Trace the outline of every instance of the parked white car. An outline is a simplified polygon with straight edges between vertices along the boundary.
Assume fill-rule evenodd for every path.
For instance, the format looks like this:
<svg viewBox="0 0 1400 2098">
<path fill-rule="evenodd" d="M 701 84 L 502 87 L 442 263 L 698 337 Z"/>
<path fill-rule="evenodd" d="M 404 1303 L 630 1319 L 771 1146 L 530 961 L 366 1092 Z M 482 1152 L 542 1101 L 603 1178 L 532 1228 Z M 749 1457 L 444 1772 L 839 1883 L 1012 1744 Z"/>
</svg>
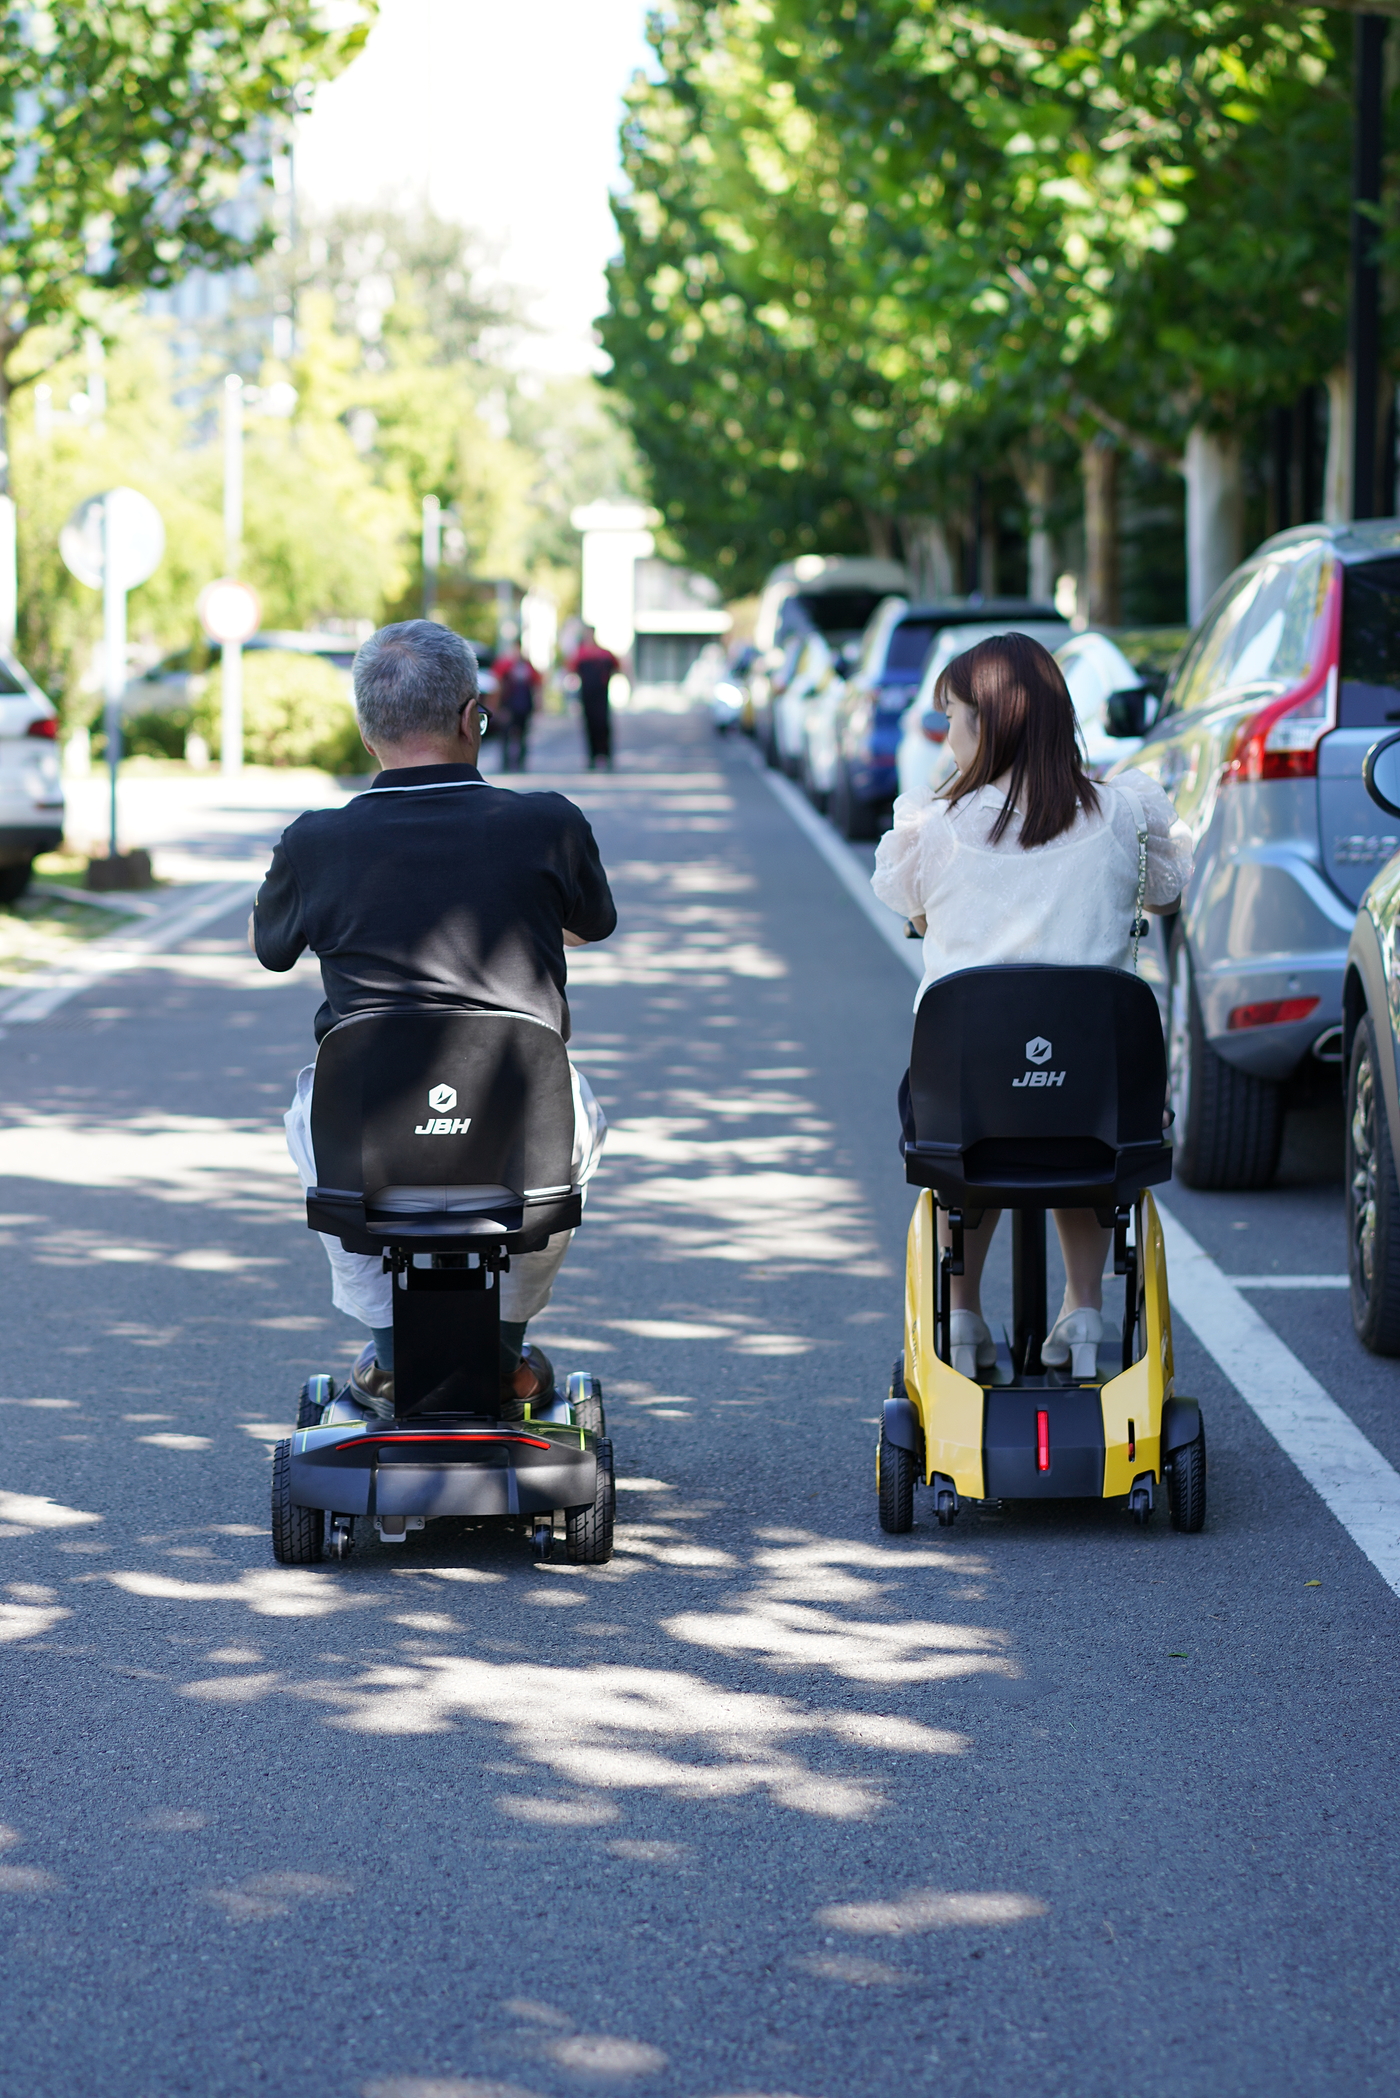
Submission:
<svg viewBox="0 0 1400 2098">
<path fill-rule="evenodd" d="M 1141 674 L 1107 634 L 1085 630 L 1054 651 L 1073 699 L 1090 772 L 1096 777 L 1133 756 L 1143 740 L 1142 731 L 1155 719 L 1159 701 L 1143 682 Z"/>
<path fill-rule="evenodd" d="M 771 700 L 773 736 L 779 767 L 793 778 L 800 778 L 805 745 L 807 712 L 821 694 L 839 675 L 837 651 L 821 633 L 814 632 L 805 639 L 790 677 Z"/>
<path fill-rule="evenodd" d="M 949 626 L 937 632 L 924 669 L 917 695 L 905 712 L 897 754 L 898 791 L 902 794 L 938 788 L 951 776 L 955 768 L 946 747 L 947 717 L 933 705 L 934 686 L 949 662 L 978 643 L 1011 631 L 1025 634 L 1053 651 L 1068 640 L 1072 632 L 1067 620 L 1028 620 L 1009 628 L 1006 622 Z M 1121 755 L 1121 746 L 1115 745 L 1115 754 Z"/>
<path fill-rule="evenodd" d="M 56 849 L 63 839 L 64 803 L 58 754 L 56 709 L 11 651 L 0 647 L 0 903 L 14 903 L 25 891 L 36 855 Z"/>
</svg>

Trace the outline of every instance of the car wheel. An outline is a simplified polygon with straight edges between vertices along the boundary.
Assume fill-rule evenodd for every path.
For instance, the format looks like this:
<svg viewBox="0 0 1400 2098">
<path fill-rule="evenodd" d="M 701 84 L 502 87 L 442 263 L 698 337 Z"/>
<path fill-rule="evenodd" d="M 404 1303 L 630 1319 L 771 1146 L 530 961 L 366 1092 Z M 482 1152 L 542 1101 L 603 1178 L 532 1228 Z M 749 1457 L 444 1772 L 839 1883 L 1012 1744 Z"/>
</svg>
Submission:
<svg viewBox="0 0 1400 2098">
<path fill-rule="evenodd" d="M 1381 1079 L 1374 1022 L 1368 1012 L 1362 1017 L 1354 1039 L 1348 1076 L 1345 1167 L 1351 1308 L 1356 1335 L 1370 1352 L 1385 1356 L 1400 1355 L 1400 1189 Z"/>
<path fill-rule="evenodd" d="M 780 765 L 780 754 L 777 743 L 774 719 L 770 708 L 763 718 L 759 739 L 766 764 L 771 768 L 778 769 Z"/>
<path fill-rule="evenodd" d="M 825 814 L 828 804 L 828 796 L 817 786 L 813 776 L 808 753 L 804 748 L 799 765 L 799 782 L 808 800 L 817 811 Z"/>
<path fill-rule="evenodd" d="M 832 819 L 839 833 L 850 842 L 863 842 L 875 839 L 879 833 L 878 811 L 873 805 L 860 802 L 852 792 L 848 769 L 843 762 L 837 768 L 835 784 L 831 800 Z"/>
<path fill-rule="evenodd" d="M 1175 1114 L 1175 1171 L 1186 1185 L 1202 1190 L 1246 1190 L 1266 1187 L 1274 1176 L 1282 1137 L 1284 1102 L 1282 1084 L 1237 1069 L 1216 1054 L 1206 1040 L 1186 939 L 1181 937 L 1173 955 L 1168 1041 L 1170 1098 Z"/>
<path fill-rule="evenodd" d="M 0 868 L 0 904 L 11 904 L 17 902 L 25 893 L 32 875 L 32 861 L 24 861 Z"/>
</svg>

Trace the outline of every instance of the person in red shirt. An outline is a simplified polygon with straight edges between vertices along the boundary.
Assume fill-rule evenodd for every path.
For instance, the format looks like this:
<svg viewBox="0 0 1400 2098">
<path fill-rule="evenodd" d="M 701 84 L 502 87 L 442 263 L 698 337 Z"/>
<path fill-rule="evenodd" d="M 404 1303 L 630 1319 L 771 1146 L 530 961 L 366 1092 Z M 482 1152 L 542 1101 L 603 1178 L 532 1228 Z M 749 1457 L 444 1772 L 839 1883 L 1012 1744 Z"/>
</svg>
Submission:
<svg viewBox="0 0 1400 2098">
<path fill-rule="evenodd" d="M 503 737 L 503 772 L 526 770 L 528 730 L 542 680 L 539 672 L 515 643 L 508 643 L 491 666 L 497 683 L 496 714 Z"/>
<path fill-rule="evenodd" d="M 577 677 L 586 733 L 588 766 L 591 771 L 600 763 L 611 770 L 612 761 L 609 691 L 611 679 L 622 668 L 617 657 L 597 642 L 594 627 L 584 626 L 582 642 L 567 666 Z"/>
</svg>

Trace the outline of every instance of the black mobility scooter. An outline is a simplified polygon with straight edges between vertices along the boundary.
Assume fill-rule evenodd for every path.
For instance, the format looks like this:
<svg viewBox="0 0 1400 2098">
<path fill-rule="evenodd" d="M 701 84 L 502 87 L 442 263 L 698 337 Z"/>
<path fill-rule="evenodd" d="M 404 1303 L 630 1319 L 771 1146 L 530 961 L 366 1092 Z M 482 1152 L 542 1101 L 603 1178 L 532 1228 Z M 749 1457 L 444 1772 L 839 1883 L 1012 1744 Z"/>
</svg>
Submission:
<svg viewBox="0 0 1400 2098">
<path fill-rule="evenodd" d="M 876 1463 L 880 1523 L 894 1533 L 912 1527 L 915 1483 L 931 1488 L 938 1523 L 951 1524 L 963 1503 L 1079 1497 L 1116 1499 L 1145 1524 L 1164 1484 L 1174 1528 L 1198 1532 L 1206 1509 L 1205 1440 L 1199 1405 L 1176 1392 L 1163 1236 L 1150 1189 L 1171 1179 L 1172 1151 L 1163 1125 L 1167 1075 L 1160 1017 L 1152 990 L 1136 976 L 1117 969 L 1009 966 L 959 972 L 930 985 L 916 1014 L 903 1151 L 908 1181 L 921 1189 L 908 1236 L 904 1347 L 884 1410 Z M 1047 1332 L 1046 1208 L 1090 1208 L 1113 1233 L 1114 1270 L 1126 1279 L 1122 1349 L 1105 1337 L 1091 1377 L 1043 1365 L 1040 1351 Z M 954 1367 L 950 1335 L 950 1277 L 963 1272 L 963 1234 L 993 1208 L 1013 1211 L 1014 1323 L 993 1364 L 969 1377 Z M 947 1213 L 946 1245 L 939 1247 L 937 1211 Z"/>
<path fill-rule="evenodd" d="M 272 1494 L 273 1556 L 286 1565 L 347 1556 L 357 1521 L 372 1523 L 387 1543 L 437 1517 L 510 1517 L 530 1530 L 536 1557 L 549 1557 L 560 1518 L 570 1561 L 600 1564 L 611 1557 L 614 1513 L 613 1459 L 597 1380 L 581 1372 L 524 1407 L 501 1400 L 499 1281 L 510 1260 L 580 1222 L 582 1193 L 572 1182 L 574 1111 L 570 1070 L 561 1036 L 529 1016 L 492 1011 L 403 1010 L 352 1017 L 328 1033 L 317 1054 L 310 1123 L 318 1183 L 307 1191 L 307 1223 L 353 1252 L 379 1254 L 393 1277 L 394 1417 L 375 1418 L 325 1376 L 312 1377 L 303 1391 L 296 1433 L 275 1447 Z"/>
</svg>

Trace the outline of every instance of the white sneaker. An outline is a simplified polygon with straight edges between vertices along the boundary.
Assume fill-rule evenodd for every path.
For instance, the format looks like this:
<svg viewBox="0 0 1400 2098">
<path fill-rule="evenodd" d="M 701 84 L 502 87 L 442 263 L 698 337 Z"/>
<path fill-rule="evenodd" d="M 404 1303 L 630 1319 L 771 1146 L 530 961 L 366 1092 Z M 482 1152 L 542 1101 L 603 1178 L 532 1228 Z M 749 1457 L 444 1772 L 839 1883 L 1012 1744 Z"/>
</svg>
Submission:
<svg viewBox="0 0 1400 2098">
<path fill-rule="evenodd" d="M 1096 1378 L 1098 1373 L 1097 1354 L 1103 1335 L 1103 1321 L 1100 1311 L 1085 1307 L 1061 1314 L 1041 1348 L 1042 1363 L 1048 1368 L 1070 1367 L 1073 1378 L 1089 1380 Z"/>
<path fill-rule="evenodd" d="M 978 1369 L 991 1369 L 996 1363 L 996 1347 L 991 1331 L 980 1315 L 966 1310 L 953 1310 L 950 1321 L 950 1350 L 954 1371 L 976 1382 Z"/>
</svg>

